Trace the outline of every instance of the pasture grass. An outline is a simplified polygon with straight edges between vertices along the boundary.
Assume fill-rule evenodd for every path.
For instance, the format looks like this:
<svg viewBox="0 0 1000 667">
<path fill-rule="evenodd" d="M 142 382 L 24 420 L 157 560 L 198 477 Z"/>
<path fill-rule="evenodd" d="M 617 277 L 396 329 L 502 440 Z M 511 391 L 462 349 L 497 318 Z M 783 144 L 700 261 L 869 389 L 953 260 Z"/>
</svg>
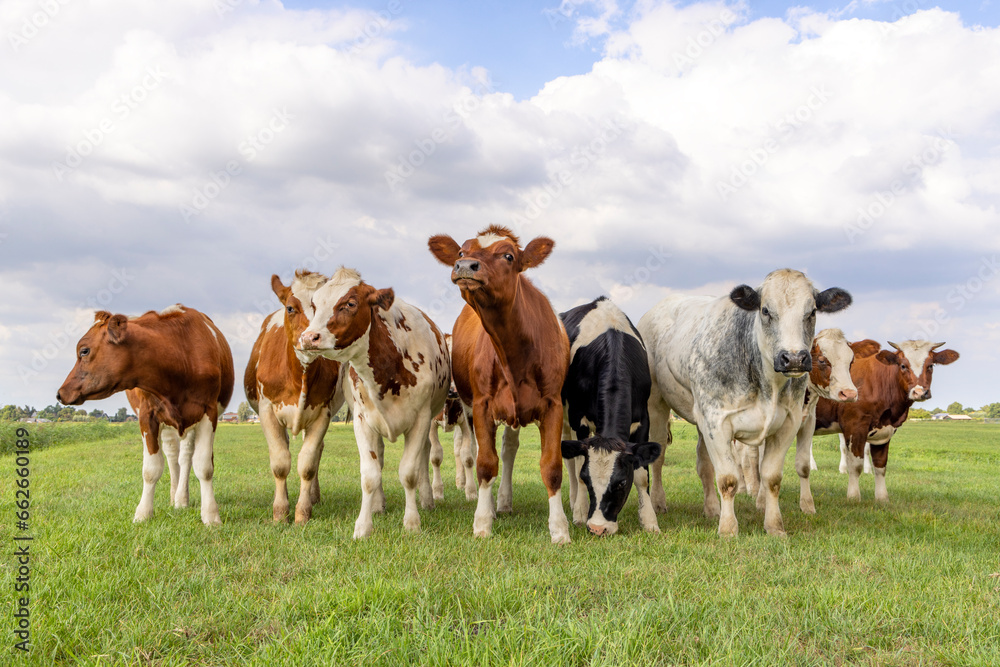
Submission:
<svg viewBox="0 0 1000 667">
<path fill-rule="evenodd" d="M 221 425 L 215 442 L 216 492 L 224 525 L 211 529 L 200 524 L 198 483 L 192 475 L 190 509 L 168 509 L 169 478 L 165 473 L 156 492 L 156 516 L 142 525 L 130 522 L 141 491 L 141 453 L 138 435 L 122 431 L 105 439 L 81 438 L 31 455 L 32 528 L 31 651 L 27 659 L 12 648 L 15 641 L 6 627 L 0 662 L 40 664 L 245 665 L 1000 665 L 1000 544 L 996 477 L 1000 464 L 1000 425 L 909 423 L 893 439 L 888 470 L 889 506 L 874 504 L 872 476 L 862 477 L 862 502 L 848 503 L 835 437 L 817 439 L 812 486 L 819 514 L 806 517 L 798 510 L 798 480 L 788 456 L 781 502 L 788 539 L 769 538 L 750 497 L 738 498 L 739 538 L 724 541 L 716 535 L 717 522 L 702 516 L 702 491 L 694 470 L 694 429 L 678 424 L 664 471 L 669 512 L 658 517 L 662 535 L 643 534 L 637 521 L 634 493 L 620 520 L 619 535 L 599 539 L 572 525 L 572 544 L 559 548 L 548 541 L 546 496 L 538 471 L 537 430 L 525 430 L 515 472 L 513 514 L 499 516 L 488 541 L 471 536 L 474 505 L 455 489 L 449 436 L 445 438 L 445 500 L 421 514 L 422 532 L 414 536 L 402 530 L 403 496 L 396 474 L 401 445 L 386 444 L 387 513 L 375 517 L 375 534 L 365 541 L 351 540 L 360 500 L 356 446 L 349 426 L 335 425 L 328 436 L 320 474 L 323 497 L 308 526 L 276 525 L 271 521 L 273 490 L 264 436 L 256 425 Z M 14 529 L 14 457 L 5 455 L 0 520 L 9 539 Z M 0 559 L 5 600 L 13 600 L 14 563 L 11 555 Z M 298 485 L 289 478 L 293 505 Z"/>
</svg>

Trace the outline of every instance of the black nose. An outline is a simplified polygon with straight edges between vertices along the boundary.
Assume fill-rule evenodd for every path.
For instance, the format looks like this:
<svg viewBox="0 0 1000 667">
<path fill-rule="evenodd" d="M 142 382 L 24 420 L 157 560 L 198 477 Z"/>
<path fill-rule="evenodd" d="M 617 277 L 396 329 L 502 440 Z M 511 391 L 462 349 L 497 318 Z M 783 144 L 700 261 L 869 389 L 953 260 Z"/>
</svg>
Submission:
<svg viewBox="0 0 1000 667">
<path fill-rule="evenodd" d="M 454 270 L 462 272 L 466 271 L 477 272 L 480 268 L 480 264 L 478 260 L 468 259 L 460 259 L 455 263 Z"/>
<path fill-rule="evenodd" d="M 789 372 L 807 372 L 811 371 L 811 356 L 808 350 L 795 352 L 781 351 L 776 355 L 774 365 L 775 371 L 784 373 Z"/>
</svg>

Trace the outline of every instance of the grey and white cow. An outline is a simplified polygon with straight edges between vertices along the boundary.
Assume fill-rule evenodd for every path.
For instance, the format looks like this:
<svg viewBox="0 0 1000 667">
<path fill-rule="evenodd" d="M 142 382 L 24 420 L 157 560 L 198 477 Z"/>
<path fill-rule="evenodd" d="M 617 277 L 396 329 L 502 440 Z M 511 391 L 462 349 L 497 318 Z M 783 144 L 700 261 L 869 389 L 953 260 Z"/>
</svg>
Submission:
<svg viewBox="0 0 1000 667">
<path fill-rule="evenodd" d="M 802 422 L 807 376 L 813 365 L 810 350 L 815 331 L 817 312 L 837 312 L 852 303 L 848 292 L 834 287 L 819 293 L 805 274 L 787 268 L 770 273 L 756 290 L 746 285 L 737 286 L 726 298 L 669 296 L 651 309 L 639 322 L 638 329 L 646 344 L 653 379 L 649 406 L 652 439 L 669 443 L 669 415 L 671 409 L 698 427 L 698 472 L 704 486 L 706 516 L 719 516 L 719 535 L 737 535 L 739 526 L 733 509 L 739 474 L 732 443 L 735 439 L 764 448 L 760 469 L 764 488 L 764 527 L 770 535 L 785 535 L 778 500 L 784 458 Z M 661 457 L 652 467 L 654 507 L 665 510 Z"/>
</svg>

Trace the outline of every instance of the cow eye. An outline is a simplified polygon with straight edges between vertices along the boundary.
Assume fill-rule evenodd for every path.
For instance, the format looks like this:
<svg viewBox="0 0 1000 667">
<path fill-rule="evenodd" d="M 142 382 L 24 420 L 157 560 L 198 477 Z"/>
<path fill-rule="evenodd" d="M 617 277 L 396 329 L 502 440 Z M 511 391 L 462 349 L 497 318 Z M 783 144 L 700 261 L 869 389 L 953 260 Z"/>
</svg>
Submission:
<svg viewBox="0 0 1000 667">
<path fill-rule="evenodd" d="M 766 307 L 762 307 L 761 312 L 762 316 L 766 318 L 770 318 L 771 317 L 771 313 L 769 309 L 765 306 Z"/>
<path fill-rule="evenodd" d="M 90 351 L 90 349 L 85 347 L 86 348 L 81 348 L 78 353 L 80 358 L 89 355 Z"/>
<path fill-rule="evenodd" d="M 904 371 L 910 370 L 907 364 L 901 364 L 901 369 Z"/>
<path fill-rule="evenodd" d="M 458 256 L 459 257 L 461 258 L 464 257 L 464 253 L 463 251 L 459 251 Z"/>
<path fill-rule="evenodd" d="M 296 310 L 294 306 L 287 306 L 285 311 L 289 314 L 294 314 Z"/>
<path fill-rule="evenodd" d="M 504 258 L 510 263 L 512 263 L 514 258 L 512 254 L 508 253 L 507 252 L 504 256 Z"/>
<path fill-rule="evenodd" d="M 818 311 L 814 308 L 810 313 L 808 317 L 811 318 L 815 317 L 817 312 Z"/>
</svg>

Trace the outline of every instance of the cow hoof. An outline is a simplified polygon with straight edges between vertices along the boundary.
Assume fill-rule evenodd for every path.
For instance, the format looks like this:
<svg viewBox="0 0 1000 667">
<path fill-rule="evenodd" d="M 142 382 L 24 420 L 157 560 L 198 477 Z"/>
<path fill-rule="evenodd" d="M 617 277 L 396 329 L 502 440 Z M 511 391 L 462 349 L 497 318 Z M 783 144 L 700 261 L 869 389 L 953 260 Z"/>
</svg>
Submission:
<svg viewBox="0 0 1000 667">
<path fill-rule="evenodd" d="M 153 508 L 140 505 L 136 510 L 134 515 L 133 522 L 138 523 L 145 521 L 153 516 Z"/>
<path fill-rule="evenodd" d="M 353 539 L 363 539 L 369 537 L 373 531 L 373 524 L 369 521 L 363 521 L 360 519 L 356 522 L 353 535 Z"/>
<path fill-rule="evenodd" d="M 810 514 L 816 514 L 816 511 L 814 503 L 812 499 L 807 500 L 802 498 L 800 501 L 800 508 L 803 513 Z"/>
<path fill-rule="evenodd" d="M 552 544 L 558 544 L 562 545 L 571 543 L 571 539 L 568 533 L 564 535 L 552 535 L 551 540 Z"/>
<path fill-rule="evenodd" d="M 173 507 L 177 509 L 181 509 L 189 507 L 189 500 L 188 496 L 183 496 L 177 495 L 174 500 Z"/>
<path fill-rule="evenodd" d="M 420 508 L 427 510 L 434 510 L 435 506 L 434 498 L 429 495 L 421 496 L 420 503 Z"/>
<path fill-rule="evenodd" d="M 721 537 L 738 537 L 738 523 L 735 518 L 733 518 L 727 521 L 720 521 L 718 532 Z"/>
<path fill-rule="evenodd" d="M 321 503 L 321 495 L 319 490 L 318 483 L 317 483 L 312 487 L 313 489 L 310 494 L 310 498 L 313 505 Z"/>
<path fill-rule="evenodd" d="M 474 487 L 471 489 L 465 489 L 465 497 L 467 501 L 478 501 L 478 492 Z"/>
<path fill-rule="evenodd" d="M 421 522 L 418 514 L 417 516 L 404 517 L 403 527 L 407 532 L 414 533 L 419 533 L 421 530 Z"/>
<path fill-rule="evenodd" d="M 705 518 L 716 518 L 720 517 L 721 513 L 721 508 L 712 506 L 705 506 L 703 511 Z"/>
<path fill-rule="evenodd" d="M 876 496 L 875 501 L 880 504 L 888 504 L 889 500 L 888 496 L 880 497 Z"/>
<path fill-rule="evenodd" d="M 311 508 L 308 510 L 301 510 L 297 509 L 295 515 L 295 524 L 299 525 L 303 525 L 307 523 L 311 518 Z"/>
<path fill-rule="evenodd" d="M 444 501 L 444 496 L 443 487 L 433 491 L 433 501 Z"/>
<path fill-rule="evenodd" d="M 286 504 L 282 506 L 276 505 L 273 508 L 273 522 L 286 522 L 289 510 L 289 506 Z"/>
<path fill-rule="evenodd" d="M 765 528 L 771 537 L 782 538 L 786 538 L 787 534 L 783 527 L 769 527 L 771 528 L 765 526 Z"/>
</svg>

